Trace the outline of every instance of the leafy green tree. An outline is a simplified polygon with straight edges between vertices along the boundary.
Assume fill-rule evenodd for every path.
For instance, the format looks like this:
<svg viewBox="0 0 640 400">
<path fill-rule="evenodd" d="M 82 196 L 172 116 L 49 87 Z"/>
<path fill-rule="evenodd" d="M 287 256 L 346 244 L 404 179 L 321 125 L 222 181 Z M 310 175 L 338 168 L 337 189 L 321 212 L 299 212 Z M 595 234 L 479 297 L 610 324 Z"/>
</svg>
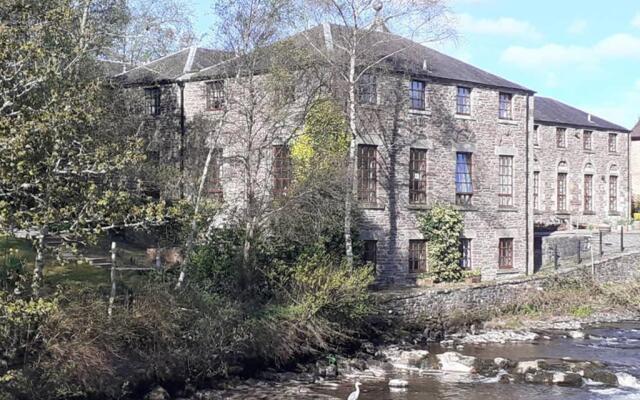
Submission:
<svg viewBox="0 0 640 400">
<path fill-rule="evenodd" d="M 143 162 L 142 141 L 135 133 L 139 124 L 121 93 L 109 87 L 101 75 L 95 56 L 109 41 L 100 33 L 115 22 L 105 15 L 110 12 L 117 12 L 112 0 L 78 2 L 67 0 L 6 0 L 0 7 L 0 147 L 0 229 L 6 233 L 17 231 L 36 240 L 37 258 L 34 270 L 33 288 L 36 296 L 42 279 L 44 241 L 47 235 L 57 234 L 72 242 L 90 240 L 106 230 L 118 227 L 160 222 L 171 212 L 165 203 L 151 203 L 134 179 L 136 171 Z"/>
</svg>

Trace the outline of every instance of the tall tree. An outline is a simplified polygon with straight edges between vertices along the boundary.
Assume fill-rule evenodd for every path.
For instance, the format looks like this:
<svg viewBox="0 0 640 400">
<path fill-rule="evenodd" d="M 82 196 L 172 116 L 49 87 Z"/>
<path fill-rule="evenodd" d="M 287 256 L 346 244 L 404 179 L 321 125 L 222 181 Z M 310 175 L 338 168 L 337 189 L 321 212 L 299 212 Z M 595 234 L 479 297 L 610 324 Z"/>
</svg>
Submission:
<svg viewBox="0 0 640 400">
<path fill-rule="evenodd" d="M 362 137 L 363 131 L 362 121 L 366 119 L 358 100 L 358 84 L 365 77 L 388 68 L 390 61 L 400 54 L 410 52 L 415 42 L 439 41 L 453 36 L 447 20 L 447 11 L 444 0 L 415 0 L 382 2 L 381 0 L 301 0 L 299 9 L 304 11 L 296 21 L 298 27 L 305 28 L 312 24 L 324 24 L 325 35 L 332 38 L 323 46 L 319 46 L 315 38 L 307 36 L 310 48 L 314 50 L 319 58 L 330 67 L 333 75 L 332 84 L 338 97 L 344 100 L 344 110 L 351 138 L 349 147 L 347 189 L 344 201 L 344 238 L 348 263 L 353 266 L 352 212 L 355 194 L 357 190 L 356 179 L 356 162 L 357 140 Z M 398 36 L 390 34 L 390 27 L 396 32 L 415 41 L 405 40 Z"/>
<path fill-rule="evenodd" d="M 56 234 L 73 241 L 90 239 L 99 232 L 118 226 L 142 223 L 153 219 L 164 210 L 148 202 L 141 190 L 132 190 L 130 176 L 144 159 L 141 150 L 141 141 L 136 135 L 137 125 L 127 107 L 128 103 L 109 87 L 99 73 L 95 57 L 110 41 L 101 34 L 106 28 L 104 21 L 109 21 L 108 12 L 114 10 L 112 2 L 56 0 L 9 0 L 2 3 L 0 25 L 0 156 L 0 229 L 7 234 L 17 230 L 36 238 L 37 257 L 34 270 L 33 288 L 36 296 L 42 280 L 44 243 L 47 235 Z"/>
<path fill-rule="evenodd" d="M 120 0 L 126 23 L 122 28 L 107 33 L 113 40 L 113 44 L 105 53 L 105 57 L 132 65 L 136 65 L 153 60 L 195 44 L 198 40 L 192 25 L 192 11 L 184 1 L 174 0 Z"/>
<path fill-rule="evenodd" d="M 207 144 L 210 154 L 216 148 L 224 148 L 224 164 L 234 171 L 233 176 L 241 182 L 240 186 L 225 194 L 225 203 L 238 207 L 226 207 L 227 222 L 238 227 L 244 232 L 241 262 L 241 275 L 247 283 L 255 264 L 256 243 L 271 221 L 303 194 L 292 195 L 291 187 L 293 182 L 291 160 L 288 152 L 293 139 L 299 132 L 304 122 L 304 117 L 319 86 L 319 82 L 311 80 L 308 71 L 308 53 L 298 41 L 282 40 L 288 34 L 294 9 L 291 0 L 242 0 L 238 1 L 220 0 L 213 5 L 218 20 L 227 21 L 216 28 L 217 46 L 235 55 L 229 61 L 201 73 L 197 77 L 223 81 L 224 101 L 219 110 L 208 117 L 213 128 Z M 209 161 L 205 161 L 199 187 L 201 193 Z M 179 285 L 185 277 L 181 274 Z"/>
</svg>

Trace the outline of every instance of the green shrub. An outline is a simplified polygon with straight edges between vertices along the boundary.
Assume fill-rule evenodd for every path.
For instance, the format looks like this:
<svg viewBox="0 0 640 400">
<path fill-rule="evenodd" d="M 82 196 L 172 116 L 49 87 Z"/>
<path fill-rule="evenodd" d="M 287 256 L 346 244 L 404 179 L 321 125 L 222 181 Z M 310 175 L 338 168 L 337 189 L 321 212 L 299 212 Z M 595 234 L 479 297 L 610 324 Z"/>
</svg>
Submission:
<svg viewBox="0 0 640 400">
<path fill-rule="evenodd" d="M 419 216 L 419 228 L 428 242 L 428 251 L 429 267 L 431 275 L 438 281 L 451 282 L 460 281 L 463 277 L 463 271 L 460 265 L 460 261 L 461 255 L 459 250 L 460 238 L 464 230 L 463 217 L 461 213 L 450 206 L 446 205 L 436 205 L 427 212 Z"/>
<path fill-rule="evenodd" d="M 242 235 L 240 231 L 235 229 L 216 229 L 212 233 L 208 244 L 199 246 L 195 248 L 189 258 L 189 271 L 190 281 L 195 282 L 197 286 L 206 290 L 224 293 L 232 293 L 237 289 L 238 279 L 238 266 L 241 261 Z"/>
</svg>

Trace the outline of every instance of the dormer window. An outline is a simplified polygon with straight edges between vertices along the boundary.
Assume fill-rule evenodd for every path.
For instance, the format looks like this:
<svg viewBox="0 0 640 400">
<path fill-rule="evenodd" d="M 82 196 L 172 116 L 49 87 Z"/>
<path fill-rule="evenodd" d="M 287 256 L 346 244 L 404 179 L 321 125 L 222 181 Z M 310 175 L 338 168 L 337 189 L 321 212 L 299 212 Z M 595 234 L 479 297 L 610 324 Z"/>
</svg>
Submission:
<svg viewBox="0 0 640 400">
<path fill-rule="evenodd" d="M 426 85 L 424 81 L 416 80 L 412 80 L 410 85 L 410 105 L 411 109 L 416 110 L 426 110 L 426 90 L 425 92 Z"/>
<path fill-rule="evenodd" d="M 156 116 L 160 115 L 161 107 L 161 91 L 159 87 L 152 88 L 144 88 L 145 93 L 145 97 L 146 113 L 149 115 Z"/>
<path fill-rule="evenodd" d="M 206 82 L 206 94 L 207 110 L 213 111 L 218 110 L 222 110 L 225 104 L 224 81 L 221 80 Z"/>
</svg>

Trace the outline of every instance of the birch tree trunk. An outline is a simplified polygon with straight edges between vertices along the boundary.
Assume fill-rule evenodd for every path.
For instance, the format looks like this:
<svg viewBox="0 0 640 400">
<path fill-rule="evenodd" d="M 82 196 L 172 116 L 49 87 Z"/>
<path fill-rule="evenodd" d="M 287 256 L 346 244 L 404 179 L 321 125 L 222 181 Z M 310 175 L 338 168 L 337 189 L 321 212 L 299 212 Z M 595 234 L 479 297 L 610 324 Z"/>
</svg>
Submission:
<svg viewBox="0 0 640 400">
<path fill-rule="evenodd" d="M 345 194 L 344 213 L 344 226 L 345 252 L 346 259 L 349 267 L 353 268 L 354 263 L 352 233 L 352 211 L 354 195 L 356 191 L 356 151 L 357 147 L 356 139 L 357 137 L 356 132 L 357 128 L 356 123 L 356 110 L 355 106 L 356 98 L 355 88 L 356 60 L 355 49 L 350 53 L 349 85 L 348 92 L 349 98 L 349 110 L 348 114 L 349 126 L 351 137 L 347 167 L 347 189 Z"/>
<path fill-rule="evenodd" d="M 38 240 L 35 247 L 36 253 L 36 260 L 35 258 L 33 277 L 32 285 L 33 297 L 40 297 L 40 288 L 42 287 L 44 264 L 44 246 L 45 238 L 47 234 L 47 229 L 43 228 L 40 233 Z"/>
<path fill-rule="evenodd" d="M 202 196 L 209 172 L 209 168 L 215 151 L 215 147 L 214 132 L 220 132 L 224 123 L 226 116 L 226 111 L 219 121 L 217 129 L 212 132 L 209 137 L 209 149 L 201 174 L 195 201 L 194 213 L 191 221 L 190 232 L 185 246 L 184 257 L 180 270 L 179 277 L 175 287 L 176 290 L 180 289 L 186 277 L 186 267 L 188 263 L 188 259 L 192 250 L 197 232 L 197 222 L 199 215 Z"/>
</svg>

